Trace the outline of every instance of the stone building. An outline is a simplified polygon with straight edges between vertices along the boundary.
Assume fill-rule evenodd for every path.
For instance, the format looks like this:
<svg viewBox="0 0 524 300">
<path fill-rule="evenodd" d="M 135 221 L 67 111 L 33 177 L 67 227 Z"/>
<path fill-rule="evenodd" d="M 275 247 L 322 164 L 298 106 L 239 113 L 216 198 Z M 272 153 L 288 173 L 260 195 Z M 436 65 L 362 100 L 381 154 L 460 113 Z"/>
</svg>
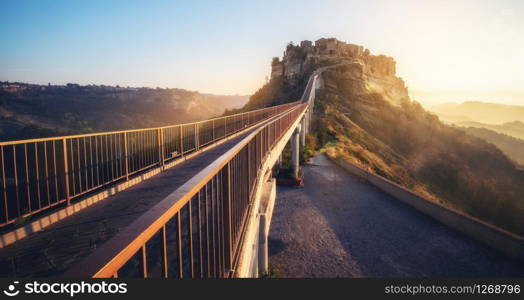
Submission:
<svg viewBox="0 0 524 300">
<path fill-rule="evenodd" d="M 283 64 L 278 57 L 274 57 L 272 61 L 272 65 L 271 78 L 275 78 L 280 77 L 284 74 Z"/>
<path fill-rule="evenodd" d="M 368 70 L 371 74 L 375 74 L 383 76 L 395 76 L 395 62 L 392 58 L 382 55 L 375 56 L 371 55 L 368 49 L 358 45 L 345 43 L 334 38 L 321 38 L 314 43 L 307 40 L 301 41 L 299 45 L 295 45 L 291 43 L 288 44 L 282 60 L 277 57 L 273 58 L 272 67 L 271 78 L 283 77 L 292 84 L 295 80 L 307 67 L 308 62 L 325 59 L 344 58 L 356 59 L 366 63 Z"/>
<path fill-rule="evenodd" d="M 338 44 L 340 43 L 337 39 L 333 38 L 321 38 L 315 42 L 315 53 L 318 55 L 338 55 L 339 53 L 339 46 Z"/>
<path fill-rule="evenodd" d="M 300 46 L 304 51 L 308 53 L 312 52 L 313 48 L 313 43 L 311 41 L 305 40 L 303 41 L 301 41 Z"/>
</svg>

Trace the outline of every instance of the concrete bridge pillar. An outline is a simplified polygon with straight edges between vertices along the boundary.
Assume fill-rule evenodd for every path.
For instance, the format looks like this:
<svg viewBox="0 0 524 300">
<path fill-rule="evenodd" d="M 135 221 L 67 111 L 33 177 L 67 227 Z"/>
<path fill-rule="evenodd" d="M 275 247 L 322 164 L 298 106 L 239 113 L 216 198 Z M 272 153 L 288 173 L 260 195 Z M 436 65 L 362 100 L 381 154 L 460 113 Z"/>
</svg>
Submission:
<svg viewBox="0 0 524 300">
<path fill-rule="evenodd" d="M 307 113 L 308 117 L 308 133 L 311 129 L 312 125 L 313 110 L 312 106 L 310 106 Z"/>
<path fill-rule="evenodd" d="M 300 143 L 299 139 L 300 137 L 301 126 L 302 125 L 298 124 L 291 138 L 292 162 L 291 160 L 293 170 L 293 174 L 294 178 L 298 178 L 299 166 Z"/>
<path fill-rule="evenodd" d="M 306 119 L 304 116 L 301 121 L 300 139 L 300 144 L 303 148 L 305 146 L 305 142 L 306 128 Z"/>
<path fill-rule="evenodd" d="M 311 109 L 312 108 L 308 109 L 308 111 L 306 115 L 306 122 L 305 120 L 306 127 L 307 131 L 306 129 L 306 133 L 310 133 L 310 113 L 309 113 Z"/>
<path fill-rule="evenodd" d="M 302 125 L 306 134 L 309 133 L 308 122 L 309 122 L 308 119 L 308 113 L 309 109 L 304 115 L 302 123 Z"/>
<path fill-rule="evenodd" d="M 267 274 L 269 270 L 268 265 L 268 230 L 269 226 L 266 214 L 260 214 L 259 234 L 259 238 L 258 261 L 258 272 L 262 274 Z"/>
</svg>

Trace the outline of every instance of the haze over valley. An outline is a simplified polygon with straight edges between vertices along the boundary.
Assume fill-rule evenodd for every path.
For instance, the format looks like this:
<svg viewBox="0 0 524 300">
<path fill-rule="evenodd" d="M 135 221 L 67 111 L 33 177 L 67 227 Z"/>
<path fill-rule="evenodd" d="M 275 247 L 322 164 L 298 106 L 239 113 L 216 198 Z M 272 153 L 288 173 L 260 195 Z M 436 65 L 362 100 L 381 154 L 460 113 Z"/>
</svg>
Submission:
<svg viewBox="0 0 524 300">
<path fill-rule="evenodd" d="M 524 106 L 502 104 L 474 101 L 468 101 L 461 103 L 424 104 L 425 108 L 438 116 L 441 121 L 458 127 L 464 130 L 469 134 L 483 139 L 495 145 L 518 164 L 524 165 Z"/>
<path fill-rule="evenodd" d="M 122 130 L 164 126 L 203 120 L 218 116 L 222 114 L 229 109 L 239 108 L 247 102 L 249 96 L 233 95 L 222 95 L 206 94 L 182 89 L 146 88 L 137 88 L 113 86 L 105 86 L 69 84 L 63 86 L 0 82 L 0 141 L 42 137 Z"/>
</svg>

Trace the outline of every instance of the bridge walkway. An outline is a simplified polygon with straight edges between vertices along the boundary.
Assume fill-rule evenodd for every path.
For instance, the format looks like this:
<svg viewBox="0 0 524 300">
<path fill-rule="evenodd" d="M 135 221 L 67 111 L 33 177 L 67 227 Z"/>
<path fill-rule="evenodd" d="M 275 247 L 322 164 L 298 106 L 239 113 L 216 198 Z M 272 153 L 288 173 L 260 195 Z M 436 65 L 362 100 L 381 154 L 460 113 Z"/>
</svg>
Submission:
<svg viewBox="0 0 524 300">
<path fill-rule="evenodd" d="M 87 256 L 98 247 L 116 235 L 120 231 L 202 170 L 255 130 L 273 118 L 270 118 L 213 148 L 203 152 L 127 189 L 94 204 L 44 229 L 0 250 L 0 277 L 53 277 L 60 276 L 72 266 Z"/>
</svg>

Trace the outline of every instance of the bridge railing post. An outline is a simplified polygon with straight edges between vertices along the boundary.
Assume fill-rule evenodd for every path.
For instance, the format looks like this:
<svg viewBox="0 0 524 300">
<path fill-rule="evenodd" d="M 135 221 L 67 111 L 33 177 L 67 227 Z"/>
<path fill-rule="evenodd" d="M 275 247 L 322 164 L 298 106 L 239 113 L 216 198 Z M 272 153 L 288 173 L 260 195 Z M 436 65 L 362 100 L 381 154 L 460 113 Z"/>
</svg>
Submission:
<svg viewBox="0 0 524 300">
<path fill-rule="evenodd" d="M 65 137 L 64 139 L 62 139 L 63 146 L 63 150 L 64 170 L 64 175 L 65 187 L 66 201 L 67 205 L 71 205 L 70 204 L 71 195 L 70 197 L 69 176 L 68 163 L 67 146 L 67 140 Z"/>
<path fill-rule="evenodd" d="M 157 138 L 159 161 L 159 165 L 162 166 L 164 165 L 164 148 L 163 135 L 162 128 L 158 128 L 157 131 Z"/>
<path fill-rule="evenodd" d="M 161 231 L 161 240 L 162 240 L 161 244 L 162 246 L 160 251 L 161 255 L 161 259 L 162 277 L 164 278 L 168 278 L 169 276 L 168 259 L 168 255 L 167 246 L 166 248 L 168 237 L 167 239 L 167 234 L 166 225 L 163 225 Z"/>
<path fill-rule="evenodd" d="M 224 137 L 228 136 L 227 135 L 227 117 L 224 117 Z"/>
<path fill-rule="evenodd" d="M 125 170 L 126 180 L 130 179 L 129 178 L 129 158 L 128 147 L 128 143 L 127 132 L 125 132 L 124 135 L 124 152 Z"/>
<path fill-rule="evenodd" d="M 214 143 L 215 139 L 215 121 L 213 118 L 212 123 L 212 140 Z"/>
<path fill-rule="evenodd" d="M 224 248 L 225 264 L 224 268 L 228 276 L 233 271 L 232 262 L 233 262 L 232 257 L 233 240 L 232 239 L 232 222 L 231 185 L 231 163 L 229 162 L 223 174 L 222 179 L 222 186 L 224 205 L 224 216 L 225 238 Z"/>
<path fill-rule="evenodd" d="M 194 126 L 194 143 L 195 151 L 198 151 L 199 149 L 199 128 L 198 123 L 195 123 Z"/>
<path fill-rule="evenodd" d="M 183 134 L 183 125 L 179 125 L 179 130 L 180 146 L 181 155 L 183 158 L 184 154 L 184 145 L 183 141 L 184 143 Z"/>
</svg>

